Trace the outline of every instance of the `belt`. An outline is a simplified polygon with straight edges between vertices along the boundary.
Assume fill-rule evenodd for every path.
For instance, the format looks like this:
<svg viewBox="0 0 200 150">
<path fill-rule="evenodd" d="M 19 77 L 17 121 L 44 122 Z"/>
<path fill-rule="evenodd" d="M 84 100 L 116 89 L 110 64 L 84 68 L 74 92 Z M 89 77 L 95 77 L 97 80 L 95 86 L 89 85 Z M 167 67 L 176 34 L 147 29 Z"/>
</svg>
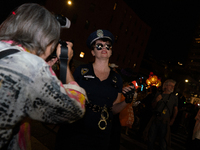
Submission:
<svg viewBox="0 0 200 150">
<path fill-rule="evenodd" d="M 107 121 L 109 117 L 109 115 L 108 111 L 111 111 L 112 109 L 112 107 L 106 107 L 106 105 L 105 105 L 102 107 L 98 105 L 95 105 L 91 103 L 86 103 L 86 108 L 88 108 L 92 109 L 93 112 L 101 112 L 101 117 L 99 123 L 98 121 L 98 125 L 99 129 L 104 130 L 106 129 L 107 125 Z"/>
<path fill-rule="evenodd" d="M 90 103 L 86 103 L 85 106 L 90 109 L 92 109 L 93 112 L 102 112 L 105 108 L 107 111 L 111 111 L 112 109 L 112 107 L 106 107 L 106 105 L 102 107 L 102 106 L 97 105 Z"/>
</svg>

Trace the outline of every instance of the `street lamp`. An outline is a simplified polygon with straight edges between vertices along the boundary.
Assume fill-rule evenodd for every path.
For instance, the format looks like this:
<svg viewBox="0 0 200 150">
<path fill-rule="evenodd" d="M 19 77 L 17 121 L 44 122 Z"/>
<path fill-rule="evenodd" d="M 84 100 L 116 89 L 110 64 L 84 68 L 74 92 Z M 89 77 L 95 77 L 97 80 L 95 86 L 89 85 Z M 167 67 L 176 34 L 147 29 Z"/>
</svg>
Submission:
<svg viewBox="0 0 200 150">
<path fill-rule="evenodd" d="M 180 80 L 177 85 L 177 89 L 182 81 L 183 83 L 183 80 Z M 184 82 L 187 83 L 190 81 L 187 79 L 185 79 Z"/>
<path fill-rule="evenodd" d="M 70 0 L 68 0 L 67 3 L 68 5 L 72 5 L 72 1 Z"/>
<path fill-rule="evenodd" d="M 183 80 L 180 80 L 176 86 L 176 91 L 177 93 L 181 91 L 180 90 L 179 87 L 180 83 L 185 82 L 183 83 L 188 83 L 190 81 L 187 79 Z"/>
</svg>

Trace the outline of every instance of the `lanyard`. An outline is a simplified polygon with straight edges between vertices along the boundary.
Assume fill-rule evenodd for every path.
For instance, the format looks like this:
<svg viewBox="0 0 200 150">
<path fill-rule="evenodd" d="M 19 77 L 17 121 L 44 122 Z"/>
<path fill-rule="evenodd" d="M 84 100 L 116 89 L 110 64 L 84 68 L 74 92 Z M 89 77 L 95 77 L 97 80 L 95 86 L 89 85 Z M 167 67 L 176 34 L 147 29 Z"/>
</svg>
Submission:
<svg viewBox="0 0 200 150">
<path fill-rule="evenodd" d="M 15 49 L 7 49 L 9 50 L 5 50 L 1 52 L 0 53 L 0 59 L 9 55 L 19 52 L 19 50 Z"/>
</svg>

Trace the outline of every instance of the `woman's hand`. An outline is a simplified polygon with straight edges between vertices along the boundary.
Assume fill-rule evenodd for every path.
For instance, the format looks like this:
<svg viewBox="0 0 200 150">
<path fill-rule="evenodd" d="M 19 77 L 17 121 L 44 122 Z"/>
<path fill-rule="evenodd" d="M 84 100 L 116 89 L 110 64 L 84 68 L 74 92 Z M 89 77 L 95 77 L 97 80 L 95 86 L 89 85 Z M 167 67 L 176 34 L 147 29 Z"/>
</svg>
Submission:
<svg viewBox="0 0 200 150">
<path fill-rule="evenodd" d="M 122 91 L 123 94 L 125 98 L 125 102 L 127 103 L 131 103 L 133 101 L 133 97 L 135 92 L 135 87 L 133 86 L 127 86 L 123 88 Z"/>
<path fill-rule="evenodd" d="M 127 87 L 123 87 L 122 92 L 124 94 L 132 90 L 133 89 L 135 89 L 134 86 L 125 86 Z"/>
<path fill-rule="evenodd" d="M 73 51 L 72 46 L 73 48 L 73 43 L 67 41 L 66 44 L 67 42 L 68 54 L 68 65 L 71 60 L 73 56 Z M 61 44 L 58 44 L 56 53 L 58 58 L 60 58 L 61 50 Z"/>
<path fill-rule="evenodd" d="M 48 65 L 52 67 L 56 62 L 58 59 L 59 58 L 54 58 L 50 59 L 47 63 L 50 64 Z"/>
<path fill-rule="evenodd" d="M 69 42 L 67 42 L 68 52 L 68 65 L 71 60 L 73 56 L 73 51 L 72 46 L 73 48 L 73 43 Z"/>
</svg>

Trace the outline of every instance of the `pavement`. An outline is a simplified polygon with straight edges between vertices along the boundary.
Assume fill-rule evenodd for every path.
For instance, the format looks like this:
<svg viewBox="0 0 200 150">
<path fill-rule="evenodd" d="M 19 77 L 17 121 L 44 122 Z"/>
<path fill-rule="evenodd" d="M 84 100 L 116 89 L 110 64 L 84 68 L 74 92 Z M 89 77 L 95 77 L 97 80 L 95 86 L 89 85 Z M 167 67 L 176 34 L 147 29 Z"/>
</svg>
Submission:
<svg viewBox="0 0 200 150">
<path fill-rule="evenodd" d="M 54 150 L 55 142 L 56 138 L 56 134 L 59 128 L 59 126 L 58 125 L 46 124 L 36 121 L 32 121 L 31 124 L 31 142 L 32 150 Z M 147 150 L 147 146 L 146 142 L 142 139 L 136 134 L 135 129 L 130 129 L 129 131 L 129 135 L 126 135 L 125 132 L 125 127 L 124 129 L 122 128 L 120 144 L 120 150 Z M 178 133 L 176 134 L 172 134 L 172 148 L 171 146 L 170 150 L 186 150 L 185 146 L 183 145 L 187 142 L 186 141 L 187 136 L 183 134 Z M 158 146 L 158 143 L 156 143 L 156 146 Z"/>
<path fill-rule="evenodd" d="M 55 143 L 57 130 L 58 130 L 59 126 L 51 124 L 46 124 L 36 121 L 31 121 L 31 142 L 32 150 L 54 150 Z"/>
<path fill-rule="evenodd" d="M 32 150 L 54 150 L 55 142 L 56 138 L 56 134 L 59 128 L 59 126 L 50 124 L 46 124 L 36 121 L 32 121 L 31 124 L 31 142 Z M 147 146 L 143 143 L 139 142 L 136 140 L 132 139 L 127 135 L 126 135 L 123 133 L 121 133 L 120 150 L 130 150 L 128 149 L 135 150 L 146 150 L 147 148 Z"/>
</svg>

